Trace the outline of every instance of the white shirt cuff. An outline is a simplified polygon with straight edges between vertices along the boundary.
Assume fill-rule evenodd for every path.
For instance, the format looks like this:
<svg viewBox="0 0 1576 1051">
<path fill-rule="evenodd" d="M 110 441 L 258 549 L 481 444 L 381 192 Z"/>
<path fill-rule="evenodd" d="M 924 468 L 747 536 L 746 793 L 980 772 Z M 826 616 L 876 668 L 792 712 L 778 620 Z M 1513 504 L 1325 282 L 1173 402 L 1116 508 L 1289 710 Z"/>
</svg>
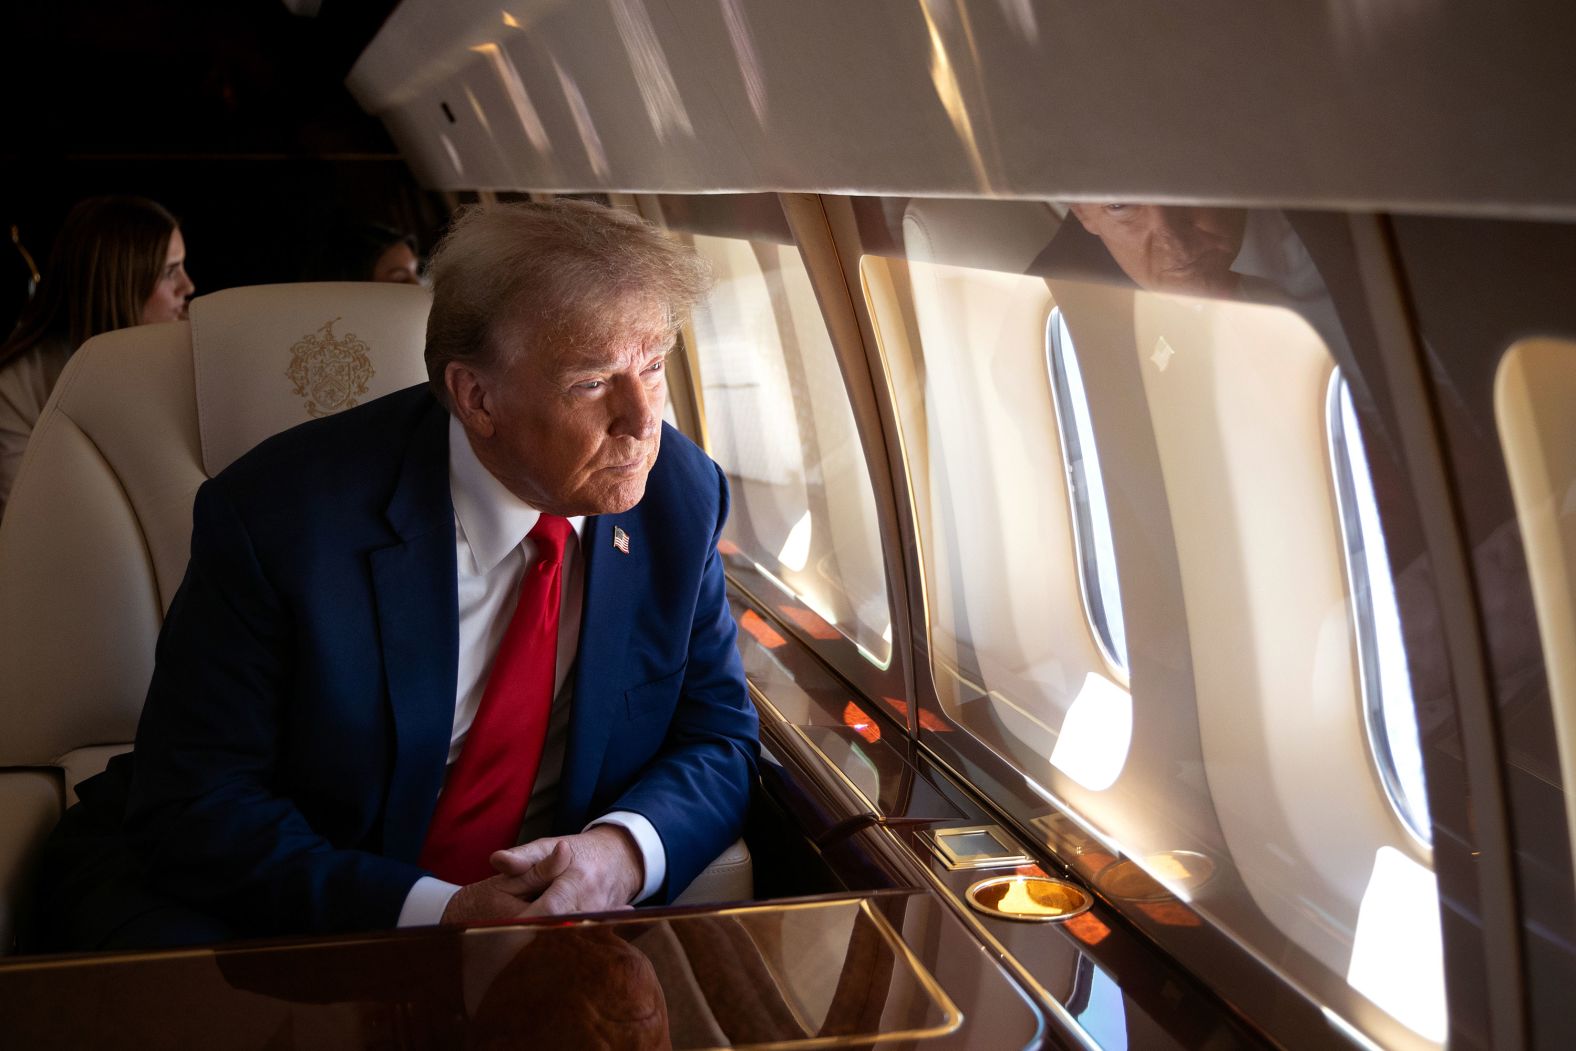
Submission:
<svg viewBox="0 0 1576 1051">
<path fill-rule="evenodd" d="M 601 824 L 617 825 L 627 830 L 633 839 L 641 856 L 645 873 L 643 885 L 629 904 L 637 903 L 651 896 L 661 887 L 666 875 L 665 849 L 659 836 L 651 822 L 645 817 L 637 813 L 625 811 L 613 811 L 588 824 L 584 831 Z"/>
<path fill-rule="evenodd" d="M 402 907 L 397 922 L 397 927 L 427 926 L 439 924 L 449 902 L 460 886 L 429 876 L 423 876 L 412 886 Z"/>
</svg>

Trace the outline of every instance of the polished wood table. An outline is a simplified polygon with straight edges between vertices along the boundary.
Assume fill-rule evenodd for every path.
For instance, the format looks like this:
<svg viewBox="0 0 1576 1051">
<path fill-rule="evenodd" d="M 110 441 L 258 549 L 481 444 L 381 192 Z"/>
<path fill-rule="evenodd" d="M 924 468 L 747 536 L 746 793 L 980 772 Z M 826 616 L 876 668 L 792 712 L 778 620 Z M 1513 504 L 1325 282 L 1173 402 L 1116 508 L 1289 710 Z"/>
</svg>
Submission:
<svg viewBox="0 0 1576 1051">
<path fill-rule="evenodd" d="M 942 902 L 923 892 L 897 891 L 704 909 L 647 911 L 462 930 L 436 928 L 284 942 L 250 942 L 164 953 L 15 958 L 0 965 L 0 1043 L 15 1048 L 502 1048 L 900 1047 L 997 1049 L 1041 1046 L 1048 1036 L 1040 1010 Z"/>
</svg>

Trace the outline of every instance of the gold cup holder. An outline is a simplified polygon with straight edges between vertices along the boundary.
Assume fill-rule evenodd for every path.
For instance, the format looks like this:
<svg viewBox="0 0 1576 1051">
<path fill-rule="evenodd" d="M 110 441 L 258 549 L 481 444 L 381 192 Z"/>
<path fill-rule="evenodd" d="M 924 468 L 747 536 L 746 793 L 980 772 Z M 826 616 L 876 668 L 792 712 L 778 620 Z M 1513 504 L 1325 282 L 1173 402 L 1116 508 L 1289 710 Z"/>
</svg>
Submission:
<svg viewBox="0 0 1576 1051">
<path fill-rule="evenodd" d="M 971 885 L 966 892 L 967 902 L 979 912 L 998 918 L 1024 922 L 1048 922 L 1064 920 L 1087 911 L 1094 900 L 1088 891 L 1068 881 L 1039 875 L 1014 874 L 981 880 Z"/>
</svg>

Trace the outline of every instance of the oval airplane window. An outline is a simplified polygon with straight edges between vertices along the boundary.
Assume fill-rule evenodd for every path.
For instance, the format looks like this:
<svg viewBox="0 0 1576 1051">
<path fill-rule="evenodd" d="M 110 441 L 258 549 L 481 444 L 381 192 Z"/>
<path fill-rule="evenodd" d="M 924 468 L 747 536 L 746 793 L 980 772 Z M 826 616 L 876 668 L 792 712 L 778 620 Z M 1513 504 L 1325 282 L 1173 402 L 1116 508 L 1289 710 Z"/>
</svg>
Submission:
<svg viewBox="0 0 1576 1051">
<path fill-rule="evenodd" d="M 1346 555 L 1348 593 L 1358 651 L 1358 664 L 1368 738 L 1384 790 L 1407 830 L 1425 844 L 1432 841 L 1417 720 L 1398 603 L 1372 479 L 1348 384 L 1338 371 L 1332 375 L 1327 409 L 1332 465 Z"/>
<path fill-rule="evenodd" d="M 1111 522 L 1088 403 L 1072 338 L 1060 309 L 1053 307 L 1047 325 L 1046 348 L 1071 507 L 1074 514 L 1074 538 L 1077 549 L 1081 587 L 1086 615 L 1106 657 L 1125 680 L 1128 672 L 1127 647 Z"/>
</svg>

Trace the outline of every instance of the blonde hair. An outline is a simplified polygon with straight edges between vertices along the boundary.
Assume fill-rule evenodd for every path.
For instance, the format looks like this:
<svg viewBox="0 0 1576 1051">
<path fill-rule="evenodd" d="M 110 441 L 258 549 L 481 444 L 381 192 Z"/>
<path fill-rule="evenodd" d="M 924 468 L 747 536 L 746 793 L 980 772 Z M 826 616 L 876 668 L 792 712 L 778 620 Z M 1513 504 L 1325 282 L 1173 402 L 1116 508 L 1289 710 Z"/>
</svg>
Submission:
<svg viewBox="0 0 1576 1051">
<path fill-rule="evenodd" d="M 444 377 L 449 362 L 463 362 L 487 371 L 503 367 L 528 348 L 567 342 L 592 343 L 627 331 L 633 319 L 661 311 L 674 331 L 686 312 L 710 287 L 710 268 L 697 252 L 630 213 L 576 200 L 549 203 L 475 206 L 460 212 L 434 251 L 429 268 L 434 299 L 428 322 L 425 355 L 430 386 L 441 403 L 450 405 Z"/>
</svg>

